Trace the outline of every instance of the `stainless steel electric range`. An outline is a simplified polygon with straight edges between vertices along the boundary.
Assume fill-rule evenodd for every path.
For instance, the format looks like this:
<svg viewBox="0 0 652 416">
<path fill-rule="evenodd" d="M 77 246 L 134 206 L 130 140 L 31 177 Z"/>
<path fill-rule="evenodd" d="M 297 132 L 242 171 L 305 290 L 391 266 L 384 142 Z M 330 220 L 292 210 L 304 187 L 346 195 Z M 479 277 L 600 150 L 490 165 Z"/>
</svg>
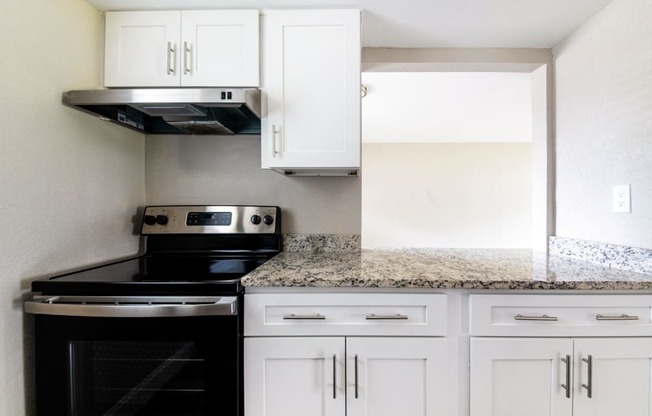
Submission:
<svg viewBox="0 0 652 416">
<path fill-rule="evenodd" d="M 204 415 L 243 416 L 242 368 L 243 291 L 240 278 L 280 252 L 282 248 L 280 208 L 267 206 L 153 206 L 146 208 L 141 232 L 146 239 L 146 250 L 144 256 L 33 282 L 32 287 L 35 296 L 25 304 L 25 311 L 35 315 L 35 365 L 37 414 L 74 416 L 119 415 L 193 416 Z"/>
</svg>

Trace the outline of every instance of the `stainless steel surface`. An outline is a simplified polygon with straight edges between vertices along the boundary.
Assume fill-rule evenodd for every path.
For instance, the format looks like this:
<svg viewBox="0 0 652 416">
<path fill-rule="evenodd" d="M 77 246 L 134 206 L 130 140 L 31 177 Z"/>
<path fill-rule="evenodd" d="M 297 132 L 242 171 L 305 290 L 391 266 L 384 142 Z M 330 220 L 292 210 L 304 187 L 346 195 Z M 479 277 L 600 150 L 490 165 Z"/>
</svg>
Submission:
<svg viewBox="0 0 652 416">
<path fill-rule="evenodd" d="M 565 383 L 560 385 L 564 390 L 565 388 L 565 394 L 566 398 L 570 398 L 571 396 L 571 356 L 566 354 L 565 358 L 560 359 L 565 365 Z"/>
<path fill-rule="evenodd" d="M 390 315 L 379 315 L 371 314 L 366 316 L 365 320 L 407 320 L 409 316 L 400 314 Z"/>
<path fill-rule="evenodd" d="M 169 75 L 173 73 L 174 73 L 174 68 L 172 65 L 173 60 L 172 56 L 174 53 L 174 49 L 172 46 L 171 42 L 167 42 L 167 54 L 166 52 L 167 58 L 167 74 Z"/>
<path fill-rule="evenodd" d="M 276 142 L 276 136 L 277 132 L 276 125 L 274 124 L 272 124 L 272 147 L 272 157 L 275 158 L 278 152 L 277 153 Z"/>
<path fill-rule="evenodd" d="M 201 297 L 197 296 L 177 297 L 131 296 L 49 296 L 37 295 L 25 303 L 25 312 L 33 314 L 74 316 L 89 317 L 113 317 L 136 318 L 161 317 L 208 316 L 227 315 L 238 315 L 237 297 Z"/>
<path fill-rule="evenodd" d="M 336 355 L 333 355 L 333 399 L 336 399 Z"/>
<path fill-rule="evenodd" d="M 621 314 L 619 315 L 607 315 L 597 314 L 596 316 L 596 320 L 603 321 L 620 321 L 639 320 L 639 317 L 634 315 Z"/>
<path fill-rule="evenodd" d="M 203 134 L 226 135 L 231 135 L 236 134 L 230 129 L 229 129 L 217 120 L 201 121 L 189 120 L 191 121 L 173 121 L 166 119 L 169 124 L 184 131 L 197 135 Z"/>
<path fill-rule="evenodd" d="M 283 318 L 285 320 L 324 320 L 327 318 L 323 315 L 318 314 L 314 315 L 300 315 L 291 314 L 287 315 L 284 315 Z"/>
<path fill-rule="evenodd" d="M 581 360 L 586 363 L 587 363 L 588 367 L 587 370 L 587 382 L 586 384 L 582 384 L 582 387 L 586 389 L 587 391 L 587 396 L 588 398 L 592 398 L 592 376 L 593 378 L 592 370 L 593 372 L 592 363 L 592 355 L 588 355 L 588 357 Z"/>
<path fill-rule="evenodd" d="M 143 223 L 142 230 L 142 235 L 161 234 L 204 234 L 208 233 L 219 234 L 239 234 L 243 233 L 266 234 L 274 233 L 279 222 L 279 211 L 277 207 L 263 206 L 150 206 L 145 209 L 145 216 L 164 216 L 168 219 L 166 224 L 149 224 Z M 231 213 L 231 225 L 186 225 L 188 214 L 192 212 L 207 213 Z M 258 224 L 253 224 L 250 219 L 255 215 L 261 217 L 270 216 L 273 221 L 271 225 L 262 221 Z"/>
<path fill-rule="evenodd" d="M 191 72 L 191 70 L 188 64 L 188 56 L 190 53 L 191 52 L 187 42 L 185 40 L 184 43 L 184 74 L 187 74 Z"/>
<path fill-rule="evenodd" d="M 358 354 L 355 354 L 354 359 L 355 364 L 354 365 L 354 373 L 355 391 L 355 398 L 357 399 L 359 398 L 358 383 Z"/>
<path fill-rule="evenodd" d="M 545 315 L 547 314 L 539 315 L 524 315 L 518 314 L 513 318 L 516 320 L 537 321 L 558 321 L 558 317 L 551 316 Z"/>
<path fill-rule="evenodd" d="M 167 123 L 168 119 L 160 119 L 155 116 L 189 116 L 185 121 L 209 121 L 216 120 L 238 134 L 260 134 L 261 100 L 261 93 L 259 89 L 253 88 L 122 88 L 120 89 L 78 90 L 65 92 L 62 97 L 63 104 L 79 110 L 139 131 L 152 134 L 179 134 L 179 130 Z M 168 51 L 168 73 L 174 73 L 175 49 Z M 148 108 L 156 109 L 155 114 L 144 112 Z M 199 132 L 189 132 L 193 134 L 202 134 Z M 215 134 L 213 131 L 204 134 Z M 180 108 L 185 111 L 179 113 Z"/>
</svg>

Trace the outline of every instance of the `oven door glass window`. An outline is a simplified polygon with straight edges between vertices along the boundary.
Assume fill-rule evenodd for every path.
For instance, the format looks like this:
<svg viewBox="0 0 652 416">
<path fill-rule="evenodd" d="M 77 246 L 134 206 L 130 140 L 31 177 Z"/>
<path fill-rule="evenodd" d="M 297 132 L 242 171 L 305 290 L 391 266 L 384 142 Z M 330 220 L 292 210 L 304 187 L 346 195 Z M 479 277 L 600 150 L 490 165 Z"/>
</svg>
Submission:
<svg viewBox="0 0 652 416">
<path fill-rule="evenodd" d="M 192 342 L 140 342 L 118 341 L 70 341 L 68 345 L 68 358 L 71 411 L 72 416 L 100 415 L 203 415 L 206 402 L 206 381 L 204 375 L 204 369 L 207 364 L 200 346 Z"/>
<path fill-rule="evenodd" d="M 206 415 L 237 416 L 242 414 L 241 393 L 241 340 L 236 317 L 148 318 L 99 318 L 52 316 L 37 316 L 35 321 L 36 337 L 36 390 L 38 415 L 87 416 L 192 416 Z"/>
</svg>

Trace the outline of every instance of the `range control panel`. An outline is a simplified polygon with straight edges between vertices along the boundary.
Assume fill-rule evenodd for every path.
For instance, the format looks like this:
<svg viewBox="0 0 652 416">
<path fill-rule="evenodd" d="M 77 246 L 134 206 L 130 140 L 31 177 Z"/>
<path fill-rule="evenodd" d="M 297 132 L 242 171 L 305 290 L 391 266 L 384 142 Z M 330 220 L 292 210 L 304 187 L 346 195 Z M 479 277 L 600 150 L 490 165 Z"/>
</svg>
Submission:
<svg viewBox="0 0 652 416">
<path fill-rule="evenodd" d="M 265 234 L 280 233 L 280 208 L 271 206 L 150 206 L 145 208 L 141 233 L 145 235 L 152 234 Z"/>
</svg>

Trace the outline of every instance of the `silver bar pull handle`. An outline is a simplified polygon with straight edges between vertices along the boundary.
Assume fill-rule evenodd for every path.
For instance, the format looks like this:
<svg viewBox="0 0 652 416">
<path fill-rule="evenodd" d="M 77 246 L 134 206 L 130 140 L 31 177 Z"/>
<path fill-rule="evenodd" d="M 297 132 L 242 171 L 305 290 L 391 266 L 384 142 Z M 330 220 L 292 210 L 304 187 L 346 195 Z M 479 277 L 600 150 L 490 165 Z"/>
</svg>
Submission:
<svg viewBox="0 0 652 416">
<path fill-rule="evenodd" d="M 333 358 L 333 399 L 336 399 L 336 356 L 334 353 Z"/>
<path fill-rule="evenodd" d="M 171 42 L 167 42 L 167 75 L 174 74 L 175 70 L 175 67 L 174 62 L 176 61 L 175 56 L 175 48 L 173 47 Z"/>
<path fill-rule="evenodd" d="M 408 316 L 407 315 L 397 314 L 399 313 L 392 315 L 376 315 L 372 313 L 372 314 L 366 316 L 365 320 L 407 320 Z"/>
<path fill-rule="evenodd" d="M 586 363 L 587 363 L 588 367 L 587 378 L 588 379 L 586 384 L 582 384 L 582 387 L 586 389 L 587 391 L 587 396 L 588 398 L 592 398 L 592 380 L 593 376 L 592 371 L 593 371 L 592 360 L 592 355 L 588 355 L 588 357 L 581 360 Z"/>
<path fill-rule="evenodd" d="M 169 317 L 195 316 L 238 315 L 237 297 L 194 298 L 190 297 L 178 297 L 167 299 L 163 298 L 131 297 L 127 296 L 123 297 L 85 297 L 63 296 L 51 297 L 35 296 L 32 300 L 26 301 L 24 305 L 24 312 L 34 314 L 89 317 L 113 317 L 136 318 Z"/>
<path fill-rule="evenodd" d="M 354 372 L 355 392 L 355 399 L 359 399 L 358 384 L 358 356 L 359 355 L 355 354 L 354 359 Z"/>
<path fill-rule="evenodd" d="M 272 149 L 272 157 L 275 158 L 278 153 L 276 144 L 277 140 L 276 141 L 278 131 L 275 124 L 272 124 L 272 141 L 271 145 Z"/>
<path fill-rule="evenodd" d="M 191 51 L 187 41 L 184 41 L 184 74 L 188 74 L 191 72 L 191 68 L 189 64 L 189 54 L 191 59 L 192 58 Z"/>
<path fill-rule="evenodd" d="M 553 316 L 549 316 L 545 314 L 541 315 L 524 315 L 518 314 L 514 316 L 515 321 L 516 320 L 533 321 L 558 321 L 558 317 Z"/>
<path fill-rule="evenodd" d="M 291 313 L 293 314 L 285 315 L 283 317 L 284 320 L 324 320 L 326 319 L 325 315 L 322 315 L 318 313 L 314 315 L 298 315 Z"/>
<path fill-rule="evenodd" d="M 565 362 L 565 383 L 560 385 L 564 390 L 565 388 L 565 394 L 566 398 L 570 398 L 571 396 L 571 378 L 570 380 L 571 374 L 571 356 L 566 354 L 565 358 L 560 359 L 564 364 Z"/>
<path fill-rule="evenodd" d="M 635 320 L 639 320 L 639 317 L 635 315 L 619 314 L 621 315 L 607 315 L 597 314 L 596 316 L 596 320 L 601 321 L 622 321 Z"/>
</svg>

